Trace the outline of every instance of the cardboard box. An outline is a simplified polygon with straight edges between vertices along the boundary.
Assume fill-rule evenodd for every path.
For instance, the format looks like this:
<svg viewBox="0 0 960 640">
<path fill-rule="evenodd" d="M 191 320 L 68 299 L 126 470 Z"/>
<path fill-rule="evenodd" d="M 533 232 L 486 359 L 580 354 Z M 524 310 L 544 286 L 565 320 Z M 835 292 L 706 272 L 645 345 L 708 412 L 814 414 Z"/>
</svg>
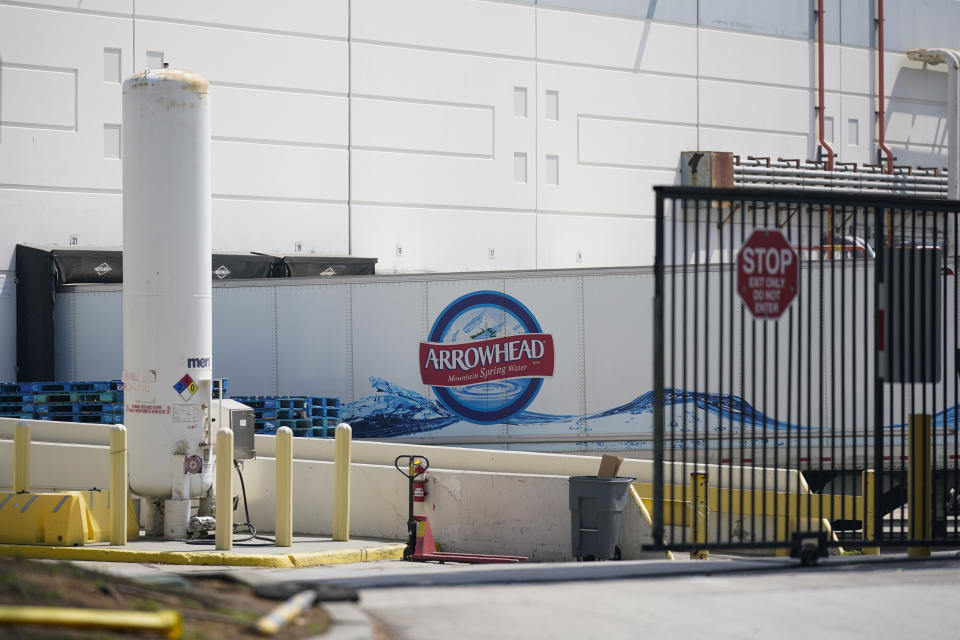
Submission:
<svg viewBox="0 0 960 640">
<path fill-rule="evenodd" d="M 606 454 L 602 456 L 599 470 L 597 476 L 599 478 L 612 478 L 617 477 L 618 472 L 624 459 L 621 457 Z"/>
</svg>

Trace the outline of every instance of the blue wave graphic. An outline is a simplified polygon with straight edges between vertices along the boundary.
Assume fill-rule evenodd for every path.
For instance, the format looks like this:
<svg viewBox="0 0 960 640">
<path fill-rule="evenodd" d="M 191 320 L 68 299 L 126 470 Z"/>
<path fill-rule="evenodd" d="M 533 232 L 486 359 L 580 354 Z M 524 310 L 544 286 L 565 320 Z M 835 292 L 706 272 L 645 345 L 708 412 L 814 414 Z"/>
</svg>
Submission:
<svg viewBox="0 0 960 640">
<path fill-rule="evenodd" d="M 668 387 L 665 390 L 665 405 L 692 405 L 705 412 L 716 416 L 726 421 L 749 427 L 780 429 L 805 429 L 809 427 L 792 425 L 786 422 L 775 420 L 755 408 L 739 396 L 690 391 Z M 649 391 L 629 403 L 587 416 L 587 420 L 626 414 L 634 414 L 653 413 L 654 405 L 654 391 Z"/>
<path fill-rule="evenodd" d="M 345 420 L 350 423 L 355 437 L 366 438 L 379 438 L 409 435 L 437 430 L 461 421 L 461 418 L 438 402 L 427 398 L 418 393 L 377 377 L 371 377 L 370 382 L 376 394 L 344 405 L 342 409 Z M 533 412 L 520 411 L 509 419 L 510 425 L 530 425 L 553 424 L 563 422 L 579 421 L 578 416 L 545 414 Z"/>
<path fill-rule="evenodd" d="M 954 405 L 941 412 L 934 415 L 933 422 L 933 427 L 952 427 L 957 428 L 958 424 L 958 406 Z"/>
<path fill-rule="evenodd" d="M 343 406 L 344 419 L 351 424 L 356 438 L 385 438 L 425 433 L 463 422 L 461 418 L 438 402 L 381 378 L 370 377 L 374 394 Z M 757 429 L 801 432 L 819 428 L 791 424 L 766 415 L 738 396 L 692 391 L 674 388 L 665 389 L 667 428 L 680 426 L 674 414 L 674 424 L 668 424 L 672 417 L 670 406 L 694 406 L 705 414 L 717 417 L 724 423 L 742 429 Z M 628 403 L 583 417 L 575 415 L 550 414 L 522 411 L 509 418 L 506 422 L 512 427 L 533 427 L 550 425 L 554 429 L 566 426 L 570 431 L 591 430 L 588 425 L 591 421 L 612 420 L 625 424 L 633 422 L 637 416 L 654 413 L 653 391 L 649 391 Z M 952 406 L 932 417 L 934 426 L 956 428 L 960 407 Z M 906 425 L 893 425 L 894 429 Z M 682 412 L 678 419 L 685 419 Z"/>
<path fill-rule="evenodd" d="M 376 394 L 345 405 L 341 408 L 345 418 L 351 425 L 355 437 L 367 438 L 404 436 L 439 429 L 459 421 L 459 417 L 435 401 L 430 400 L 411 390 L 401 387 L 381 378 L 371 377 L 370 382 Z"/>
</svg>

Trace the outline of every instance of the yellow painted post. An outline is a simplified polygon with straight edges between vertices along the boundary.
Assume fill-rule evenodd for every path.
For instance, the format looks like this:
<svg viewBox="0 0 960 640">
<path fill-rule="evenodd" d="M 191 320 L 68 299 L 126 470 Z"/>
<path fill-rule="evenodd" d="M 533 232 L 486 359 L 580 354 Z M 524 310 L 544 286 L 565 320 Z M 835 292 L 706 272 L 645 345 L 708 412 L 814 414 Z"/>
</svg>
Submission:
<svg viewBox="0 0 960 640">
<path fill-rule="evenodd" d="M 123 425 L 114 425 L 110 432 L 110 505 L 109 509 L 111 526 L 110 531 L 110 544 L 115 545 L 125 545 L 127 541 L 127 488 L 128 484 L 127 463 L 127 431 Z"/>
<path fill-rule="evenodd" d="M 931 430 L 930 426 L 931 420 L 929 414 L 910 414 L 909 419 L 908 475 L 908 522 L 909 536 L 911 540 L 924 540 L 931 538 L 931 453 L 930 440 Z M 915 545 L 908 547 L 908 557 L 925 557 L 930 555 L 930 546 Z"/>
<path fill-rule="evenodd" d="M 349 541 L 350 519 L 350 474 L 352 429 L 348 424 L 342 423 L 336 427 L 335 446 L 334 481 L 333 541 Z"/>
<path fill-rule="evenodd" d="M 84 629 L 100 629 L 120 631 L 143 631 L 172 639 L 180 638 L 183 630 L 181 614 L 175 610 L 141 611 L 113 610 L 14 605 L 0 605 L 0 625 L 59 627 L 66 627 Z"/>
<path fill-rule="evenodd" d="M 216 550 L 231 550 L 233 534 L 233 493 L 232 488 L 233 482 L 233 465 L 234 435 L 231 429 L 222 426 L 217 433 L 215 466 L 216 474 L 216 507 L 215 546 Z"/>
<path fill-rule="evenodd" d="M 291 428 L 281 426 L 276 432 L 276 494 L 275 517 L 275 537 L 276 545 L 287 547 L 292 546 L 293 497 L 292 492 L 293 481 L 292 452 L 293 445 Z"/>
<path fill-rule="evenodd" d="M 24 422 L 18 422 L 14 429 L 14 449 L 13 480 L 13 491 L 16 493 L 30 491 L 30 451 L 31 439 L 29 425 Z"/>
<path fill-rule="evenodd" d="M 708 523 L 708 486 L 706 473 L 695 472 L 690 474 L 693 491 L 692 502 L 694 515 L 691 523 L 692 531 L 691 539 L 694 544 L 700 545 L 707 543 Z M 691 559 L 705 559 L 709 558 L 709 552 L 704 549 L 695 549 L 690 552 Z"/>
<path fill-rule="evenodd" d="M 256 622 L 255 626 L 262 635 L 268 636 L 275 635 L 282 629 L 290 624 L 314 604 L 318 595 L 317 589 L 311 588 L 295 594 L 279 606 L 275 608 Z"/>
<path fill-rule="evenodd" d="M 862 537 L 864 542 L 876 540 L 875 522 L 876 506 L 874 501 L 875 493 L 875 472 L 871 469 L 867 469 L 862 472 L 862 502 L 863 506 L 862 525 Z M 867 546 L 865 543 L 862 547 L 862 554 L 867 555 L 877 555 L 881 552 L 879 546 Z"/>
<path fill-rule="evenodd" d="M 788 543 L 792 540 L 792 531 L 796 528 L 793 524 L 793 519 L 787 514 L 780 513 L 775 518 L 776 536 L 778 541 Z M 774 556 L 781 557 L 786 557 L 790 556 L 791 550 L 789 546 L 775 548 Z"/>
</svg>

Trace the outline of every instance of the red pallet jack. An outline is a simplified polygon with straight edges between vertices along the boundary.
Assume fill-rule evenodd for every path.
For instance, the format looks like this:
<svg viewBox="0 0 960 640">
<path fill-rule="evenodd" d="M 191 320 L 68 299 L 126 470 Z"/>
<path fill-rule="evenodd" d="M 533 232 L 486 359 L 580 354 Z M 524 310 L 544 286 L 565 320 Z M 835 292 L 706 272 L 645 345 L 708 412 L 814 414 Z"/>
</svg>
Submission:
<svg viewBox="0 0 960 640">
<path fill-rule="evenodd" d="M 425 456 L 402 455 L 396 458 L 395 466 L 400 473 L 409 479 L 409 517 L 407 523 L 409 537 L 404 553 L 404 560 L 423 562 L 427 561 L 473 563 L 516 563 L 528 560 L 528 557 L 500 555 L 442 552 L 437 552 L 427 516 L 414 516 L 414 501 L 423 502 L 425 498 L 424 474 L 429 467 L 429 460 Z M 405 464 L 401 467 L 401 460 L 406 460 Z"/>
</svg>

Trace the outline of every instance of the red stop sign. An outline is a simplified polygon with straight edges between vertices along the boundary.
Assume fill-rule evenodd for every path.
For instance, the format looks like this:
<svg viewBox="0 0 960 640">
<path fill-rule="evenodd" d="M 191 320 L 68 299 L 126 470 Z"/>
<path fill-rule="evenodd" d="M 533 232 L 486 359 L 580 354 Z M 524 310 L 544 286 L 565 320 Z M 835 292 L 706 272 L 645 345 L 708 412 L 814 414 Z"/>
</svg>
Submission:
<svg viewBox="0 0 960 640">
<path fill-rule="evenodd" d="M 798 255 L 779 229 L 756 229 L 751 234 L 737 256 L 737 289 L 744 303 L 756 319 L 777 319 L 781 317 L 797 295 L 798 285 Z"/>
</svg>

